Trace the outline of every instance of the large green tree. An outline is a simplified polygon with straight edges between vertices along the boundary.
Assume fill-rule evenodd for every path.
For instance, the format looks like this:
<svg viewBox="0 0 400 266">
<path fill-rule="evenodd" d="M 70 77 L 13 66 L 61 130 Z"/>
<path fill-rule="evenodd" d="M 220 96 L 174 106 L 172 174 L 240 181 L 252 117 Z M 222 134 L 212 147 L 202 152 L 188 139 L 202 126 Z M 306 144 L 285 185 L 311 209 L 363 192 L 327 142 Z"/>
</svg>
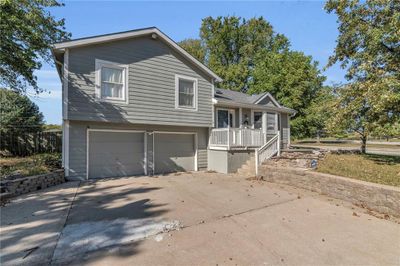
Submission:
<svg viewBox="0 0 400 266">
<path fill-rule="evenodd" d="M 217 74 L 224 80 L 219 86 L 228 89 L 245 92 L 247 91 L 252 80 L 252 73 L 255 63 L 255 57 L 260 50 L 276 51 L 279 52 L 289 48 L 289 42 L 285 36 L 275 33 L 271 25 L 263 18 L 252 18 L 248 20 L 239 17 L 231 16 L 214 18 L 208 17 L 202 20 L 202 24 L 200 30 L 200 36 L 202 45 L 205 52 L 204 62 Z"/>
<path fill-rule="evenodd" d="M 368 135 L 385 129 L 390 131 L 391 126 L 395 127 L 400 122 L 400 1 L 369 0 L 365 1 L 353 0 L 329 0 L 324 7 L 330 13 L 334 13 L 338 16 L 339 34 L 334 54 L 329 60 L 328 67 L 340 62 L 342 67 L 347 70 L 347 77 L 349 84 L 339 89 L 339 97 L 335 116 L 331 128 L 339 126 L 345 130 L 352 130 L 358 132 L 362 141 L 362 149 L 364 153 Z M 347 129 L 344 125 L 348 125 Z"/>
<path fill-rule="evenodd" d="M 205 49 L 203 45 L 202 44 L 201 40 L 197 39 L 186 39 L 178 43 L 179 45 L 197 59 L 201 62 L 204 63 L 205 61 Z"/>
<path fill-rule="evenodd" d="M 40 69 L 43 61 L 52 63 L 50 49 L 52 44 L 69 38 L 70 34 L 65 31 L 64 23 L 64 19 L 58 20 L 50 14 L 49 8 L 62 6 L 63 4 L 55 0 L 0 0 L 0 85 L 11 89 L 15 91 L 24 92 L 31 86 L 36 93 L 42 92 L 37 83 L 37 78 L 34 74 L 34 71 Z"/>
<path fill-rule="evenodd" d="M 313 136 L 320 130 L 324 129 L 324 123 L 327 117 L 322 114 L 327 114 L 327 112 L 318 112 L 318 107 L 325 104 L 330 93 L 329 87 L 323 87 L 323 83 L 326 79 L 320 72 L 317 62 L 313 61 L 311 56 L 304 55 L 304 53 L 295 51 L 285 51 L 278 53 L 271 51 L 265 50 L 258 53 L 256 57 L 253 73 L 253 78 L 250 87 L 249 93 L 256 93 L 269 92 L 277 98 L 277 100 L 285 106 L 296 110 L 297 114 L 292 121 L 292 134 L 297 137 Z"/>
<path fill-rule="evenodd" d="M 0 89 L 0 133 L 5 134 L 18 134 L 32 132 L 36 132 L 41 131 L 44 123 L 42 114 L 39 110 L 38 106 L 30 100 L 27 96 L 10 90 L 4 89 Z"/>
<path fill-rule="evenodd" d="M 191 39 L 183 41 L 179 44 L 198 59 L 207 65 L 215 72 L 225 80 L 221 83 L 216 85 L 223 88 L 250 93 L 258 93 L 269 92 L 284 105 L 294 109 L 298 112 L 292 121 L 292 135 L 297 138 L 313 136 L 319 131 L 325 128 L 325 123 L 329 113 L 322 107 L 323 103 L 330 102 L 332 94 L 329 87 L 322 87 L 325 77 L 320 73 L 317 63 L 301 52 L 291 51 L 289 41 L 284 35 L 276 33 L 268 22 L 263 18 L 252 18 L 248 20 L 233 16 L 212 18 L 208 17 L 203 19 L 200 32 L 200 40 Z"/>
</svg>

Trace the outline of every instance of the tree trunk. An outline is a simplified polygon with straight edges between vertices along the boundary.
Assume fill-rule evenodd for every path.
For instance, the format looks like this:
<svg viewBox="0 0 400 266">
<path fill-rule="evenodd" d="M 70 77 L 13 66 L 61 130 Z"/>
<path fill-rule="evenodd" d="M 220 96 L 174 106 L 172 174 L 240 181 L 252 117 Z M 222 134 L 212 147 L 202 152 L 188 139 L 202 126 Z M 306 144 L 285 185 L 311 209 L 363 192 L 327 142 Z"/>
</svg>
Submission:
<svg viewBox="0 0 400 266">
<path fill-rule="evenodd" d="M 367 138 L 366 136 L 362 136 L 361 139 L 361 153 L 364 154 L 366 153 L 366 146 Z"/>
</svg>

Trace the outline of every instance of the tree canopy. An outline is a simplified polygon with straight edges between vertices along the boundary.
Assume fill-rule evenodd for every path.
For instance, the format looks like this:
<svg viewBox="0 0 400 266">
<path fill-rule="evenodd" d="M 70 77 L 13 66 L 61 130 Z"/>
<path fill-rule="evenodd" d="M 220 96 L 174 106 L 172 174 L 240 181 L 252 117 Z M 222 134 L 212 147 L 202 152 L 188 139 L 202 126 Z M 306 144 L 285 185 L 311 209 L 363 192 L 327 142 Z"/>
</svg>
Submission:
<svg viewBox="0 0 400 266">
<path fill-rule="evenodd" d="M 218 18 L 207 17 L 202 20 L 202 24 L 200 28 L 200 39 L 195 44 L 191 46 L 195 56 L 203 61 L 207 65 L 217 74 L 222 77 L 224 81 L 219 85 L 224 88 L 239 91 L 246 92 L 252 79 L 252 71 L 258 51 L 265 49 L 276 51 L 281 51 L 288 48 L 289 42 L 285 36 L 275 33 L 271 25 L 263 18 L 254 18 L 247 20 L 243 18 L 231 16 Z M 196 55 L 201 54 L 200 58 Z"/>
<path fill-rule="evenodd" d="M 198 59 L 207 65 L 217 74 L 222 77 L 224 81 L 216 85 L 223 88 L 250 93 L 257 93 L 270 92 L 280 102 L 284 105 L 299 111 L 292 120 L 292 134 L 296 137 L 302 137 L 315 135 L 316 131 L 324 128 L 328 112 L 316 113 L 321 105 L 322 99 L 326 99 L 331 92 L 329 88 L 322 85 L 325 79 L 318 68 L 318 63 L 313 61 L 312 57 L 290 49 L 290 41 L 283 35 L 275 32 L 272 26 L 263 17 L 247 19 L 233 16 L 215 18 L 209 17 L 203 19 L 200 31 L 200 40 L 185 40 L 180 43 L 184 48 Z"/>
<path fill-rule="evenodd" d="M 396 127 L 400 120 L 400 1 L 389 1 L 369 0 L 365 1 L 353 0 L 340 1 L 336 0 L 329 0 L 325 6 L 326 12 L 338 14 L 339 34 L 334 54 L 329 59 L 328 67 L 340 62 L 342 67 L 348 71 L 346 77 L 350 83 L 338 89 L 339 98 L 336 105 L 337 109 L 333 118 L 331 128 L 340 125 L 343 130 L 353 130 L 360 133 L 364 148 L 367 136 L 373 132 L 392 131 L 391 126 Z"/>
<path fill-rule="evenodd" d="M 38 86 L 36 77 L 34 71 L 40 69 L 43 61 L 51 63 L 51 53 L 50 49 L 52 44 L 69 38 L 70 34 L 65 31 L 64 23 L 64 19 L 59 20 L 52 16 L 48 10 L 50 8 L 64 5 L 55 0 L 1 0 L 0 6 L 0 85 L 19 92 L 25 92 L 30 85 L 36 93 L 43 91 Z"/>
<path fill-rule="evenodd" d="M 38 106 L 30 100 L 27 96 L 10 90 L 4 89 L 0 89 L 0 133 L 19 133 L 36 132 L 41 131 L 44 123 L 42 114 L 39 110 Z"/>
<path fill-rule="evenodd" d="M 298 137 L 302 137 L 315 135 L 317 130 L 323 130 L 323 125 L 318 126 L 323 121 L 316 121 L 325 118 L 322 116 L 318 116 L 312 112 L 310 112 L 313 102 L 317 101 L 321 105 L 320 97 L 325 96 L 321 91 L 323 88 L 323 83 L 326 78 L 321 75 L 317 62 L 313 61 L 311 56 L 304 55 L 304 53 L 295 51 L 285 51 L 278 53 L 273 51 L 263 50 L 256 57 L 253 73 L 253 78 L 250 87 L 249 93 L 256 93 L 269 92 L 277 98 L 280 103 L 287 107 L 295 109 L 297 113 L 296 117 L 292 120 L 292 134 Z"/>
</svg>

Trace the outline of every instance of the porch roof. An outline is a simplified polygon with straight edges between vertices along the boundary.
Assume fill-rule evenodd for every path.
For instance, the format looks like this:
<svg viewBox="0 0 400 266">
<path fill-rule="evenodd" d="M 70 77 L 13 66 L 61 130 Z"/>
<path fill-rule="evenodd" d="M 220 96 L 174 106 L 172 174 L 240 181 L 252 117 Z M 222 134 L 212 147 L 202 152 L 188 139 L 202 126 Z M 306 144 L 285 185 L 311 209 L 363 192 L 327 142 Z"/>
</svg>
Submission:
<svg viewBox="0 0 400 266">
<path fill-rule="evenodd" d="M 266 110 L 277 111 L 285 113 L 294 114 L 297 112 L 290 108 L 285 107 L 276 102 L 279 106 L 269 106 L 260 104 L 256 104 L 265 96 L 270 96 L 273 101 L 276 101 L 273 96 L 268 93 L 257 94 L 251 95 L 247 95 L 247 94 L 235 91 L 216 88 L 214 98 L 214 104 L 216 105 L 232 107 L 256 109 L 259 110 Z"/>
</svg>

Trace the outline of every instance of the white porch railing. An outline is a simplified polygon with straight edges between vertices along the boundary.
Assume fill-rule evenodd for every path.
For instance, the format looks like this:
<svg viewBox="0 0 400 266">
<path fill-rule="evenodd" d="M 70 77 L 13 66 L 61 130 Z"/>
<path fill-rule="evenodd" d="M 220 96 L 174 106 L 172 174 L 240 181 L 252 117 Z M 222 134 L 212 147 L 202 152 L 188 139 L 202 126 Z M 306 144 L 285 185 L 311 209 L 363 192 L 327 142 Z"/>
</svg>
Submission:
<svg viewBox="0 0 400 266">
<path fill-rule="evenodd" d="M 211 130 L 210 139 L 209 138 L 210 143 L 210 147 L 223 147 L 228 149 L 233 148 L 258 147 L 262 146 L 265 142 L 266 136 L 263 134 L 261 129 L 236 128 L 217 128 Z"/>
<path fill-rule="evenodd" d="M 261 147 L 255 151 L 255 168 L 256 176 L 258 175 L 258 171 L 259 167 L 264 161 L 269 159 L 276 154 L 279 156 L 280 154 L 280 133 L 278 130 L 277 134 Z"/>
</svg>

